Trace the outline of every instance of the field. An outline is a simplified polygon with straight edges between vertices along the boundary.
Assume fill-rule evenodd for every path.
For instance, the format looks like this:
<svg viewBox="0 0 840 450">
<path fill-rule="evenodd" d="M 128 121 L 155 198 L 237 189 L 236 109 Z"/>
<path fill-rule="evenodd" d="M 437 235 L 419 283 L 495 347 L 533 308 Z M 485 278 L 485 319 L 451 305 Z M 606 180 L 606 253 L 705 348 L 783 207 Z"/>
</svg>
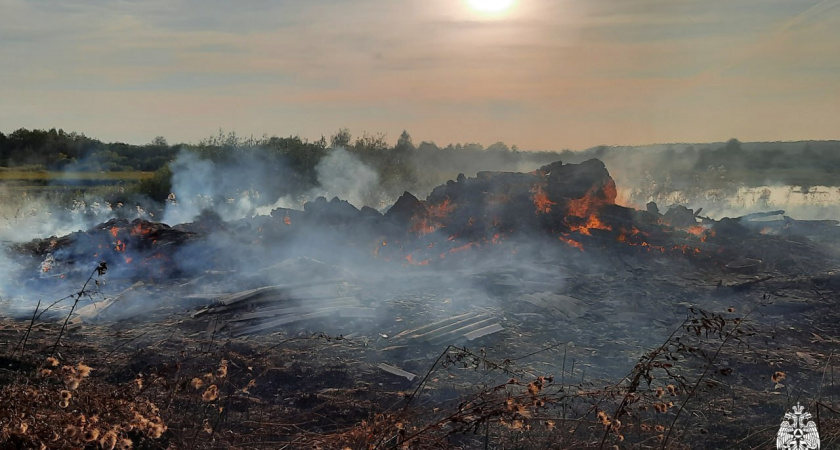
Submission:
<svg viewBox="0 0 840 450">
<path fill-rule="evenodd" d="M 76 183 L 107 184 L 123 182 L 134 182 L 154 177 L 152 172 L 130 171 L 122 171 L 108 172 L 104 171 L 94 172 L 63 172 L 38 170 L 32 171 L 0 168 L 0 182 L 29 182 L 37 184 L 56 183 L 60 184 L 69 183 Z"/>
</svg>

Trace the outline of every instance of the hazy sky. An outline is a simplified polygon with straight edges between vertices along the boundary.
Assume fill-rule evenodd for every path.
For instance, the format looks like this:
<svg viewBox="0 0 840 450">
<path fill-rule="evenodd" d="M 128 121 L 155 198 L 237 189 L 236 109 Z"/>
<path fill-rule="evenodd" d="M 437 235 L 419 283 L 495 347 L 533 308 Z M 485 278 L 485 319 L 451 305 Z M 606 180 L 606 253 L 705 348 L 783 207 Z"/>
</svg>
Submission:
<svg viewBox="0 0 840 450">
<path fill-rule="evenodd" d="M 143 0 L 0 0 L 0 130 L 7 133 L 19 128 L 61 128 L 109 141 L 145 143 L 162 134 L 171 142 L 196 142 L 223 129 L 243 135 L 297 135 L 315 140 L 345 126 L 355 134 L 385 132 L 392 143 L 404 128 L 418 141 L 506 143 L 525 149 L 580 149 L 601 144 L 722 141 L 732 137 L 747 140 L 840 139 L 840 0 L 518 0 L 508 13 L 488 18 L 470 9 L 464 0 L 304 0 L 299 1 Z"/>
</svg>

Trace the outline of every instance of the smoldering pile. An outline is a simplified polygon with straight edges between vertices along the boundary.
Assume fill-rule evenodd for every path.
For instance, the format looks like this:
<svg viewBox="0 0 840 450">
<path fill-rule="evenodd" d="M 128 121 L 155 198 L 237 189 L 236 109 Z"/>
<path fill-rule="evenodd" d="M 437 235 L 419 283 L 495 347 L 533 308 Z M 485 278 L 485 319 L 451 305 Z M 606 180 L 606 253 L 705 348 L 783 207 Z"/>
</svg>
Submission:
<svg viewBox="0 0 840 450">
<path fill-rule="evenodd" d="M 678 206 L 661 215 L 655 206 L 642 211 L 616 205 L 616 185 L 601 161 L 594 159 L 578 164 L 553 163 L 530 173 L 480 172 L 474 179 L 462 176 L 437 188 L 423 202 L 406 191 L 384 215 L 368 206 L 360 209 L 336 197 L 329 201 L 322 197 L 306 204 L 302 210 L 278 208 L 269 215 L 225 223 L 211 213 L 202 214 L 195 222 L 173 226 L 142 220 L 111 220 L 85 231 L 35 241 L 14 247 L 15 254 L 29 256 L 29 277 L 43 279 L 86 270 L 102 260 L 121 277 L 137 280 L 164 280 L 192 276 L 211 270 L 258 270 L 288 258 L 302 256 L 342 263 L 347 261 L 386 262 L 408 265 L 458 265 L 456 254 L 480 253 L 482 248 L 527 241 L 559 247 L 572 255 L 582 252 L 630 254 L 645 253 L 658 256 L 687 258 L 695 264 L 727 264 L 740 257 L 785 262 L 784 248 L 768 244 L 769 237 L 811 230 L 812 234 L 836 234 L 836 221 L 795 221 L 778 212 L 717 221 L 701 217 L 700 213 Z M 764 254 L 773 248 L 778 252 L 775 256 Z M 754 239 L 766 242 L 755 247 Z"/>
</svg>

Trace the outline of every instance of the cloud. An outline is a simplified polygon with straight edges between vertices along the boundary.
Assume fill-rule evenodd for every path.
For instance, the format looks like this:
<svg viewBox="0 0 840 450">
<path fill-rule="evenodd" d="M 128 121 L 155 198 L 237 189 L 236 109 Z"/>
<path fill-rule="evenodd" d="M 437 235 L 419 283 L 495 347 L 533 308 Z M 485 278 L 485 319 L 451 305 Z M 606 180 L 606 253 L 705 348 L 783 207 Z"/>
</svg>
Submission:
<svg viewBox="0 0 840 450">
<path fill-rule="evenodd" d="M 840 71 L 836 1 L 769 0 L 643 1 L 594 0 L 589 2 L 521 0 L 513 14 L 503 20 L 482 20 L 453 0 L 361 0 L 293 2 L 254 1 L 245 6 L 228 2 L 188 0 L 137 2 L 72 1 L 55 4 L 17 0 L 0 0 L 4 13 L 0 20 L 0 59 L 17 63 L 0 67 L 4 79 L 0 120 L 12 127 L 64 127 L 106 139 L 145 141 L 161 134 L 173 141 L 197 141 L 220 127 L 246 134 L 299 134 L 315 139 L 341 126 L 396 135 L 405 127 L 420 138 L 440 141 L 505 141 L 527 148 L 579 148 L 602 143 L 641 143 L 689 139 L 681 130 L 692 129 L 696 117 L 716 117 L 720 108 L 697 99 L 700 93 L 738 105 L 733 128 L 757 130 L 757 139 L 779 138 L 779 129 L 752 123 L 751 117 L 768 107 L 795 111 L 823 124 L 824 120 L 808 110 L 824 112 L 837 93 L 814 97 L 813 91 L 834 82 Z M 787 138 L 835 137 L 836 121 L 825 128 L 788 128 Z M 725 139 L 720 128 L 709 126 L 699 136 L 704 140 Z M 778 85 L 792 86 L 797 98 L 782 97 Z M 676 116 L 693 122 L 679 123 L 663 107 L 680 109 Z"/>
</svg>

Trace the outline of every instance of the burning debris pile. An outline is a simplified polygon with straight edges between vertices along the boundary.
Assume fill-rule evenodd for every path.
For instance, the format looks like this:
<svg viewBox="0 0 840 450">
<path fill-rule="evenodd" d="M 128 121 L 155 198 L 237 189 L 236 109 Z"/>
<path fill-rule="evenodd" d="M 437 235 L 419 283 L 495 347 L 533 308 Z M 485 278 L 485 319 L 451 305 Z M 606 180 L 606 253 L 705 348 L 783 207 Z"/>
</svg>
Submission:
<svg viewBox="0 0 840 450">
<path fill-rule="evenodd" d="M 578 164 L 553 163 L 531 173 L 480 172 L 474 179 L 461 176 L 433 190 L 424 202 L 407 192 L 384 214 L 366 206 L 360 210 L 343 200 L 320 198 L 305 205 L 303 211 L 279 208 L 266 215 L 227 224 L 209 212 L 191 223 L 173 226 L 141 220 L 111 220 L 84 232 L 35 241 L 16 247 L 17 253 L 31 256 L 38 264 L 38 276 L 59 276 L 104 260 L 117 276 L 152 281 L 197 276 L 209 270 L 261 269 L 291 257 L 303 256 L 323 259 L 346 258 L 414 265 L 448 265 L 447 260 L 470 253 L 489 246 L 502 245 L 514 254 L 524 242 L 538 242 L 541 248 L 556 246 L 570 251 L 628 255 L 641 252 L 686 257 L 696 265 L 726 265 L 743 258 L 779 265 L 791 265 L 789 246 L 808 247 L 809 243 L 778 237 L 796 235 L 838 236 L 837 221 L 795 221 L 779 211 L 717 221 L 702 217 L 699 213 L 678 205 L 661 214 L 653 203 L 644 212 L 615 204 L 616 186 L 602 162 L 594 159 Z"/>
<path fill-rule="evenodd" d="M 113 219 L 94 227 L 87 231 L 80 231 L 61 237 L 53 237 L 17 246 L 15 251 L 43 259 L 39 266 L 41 276 L 61 276 L 68 272 L 75 272 L 77 267 L 85 271 L 99 262 L 104 262 L 112 268 L 117 267 L 130 266 L 133 275 L 142 278 L 171 269 L 167 265 L 172 251 L 195 235 L 196 233 L 174 229 L 165 224 L 138 219 L 130 222 L 125 219 Z"/>
<path fill-rule="evenodd" d="M 680 205 L 661 214 L 654 203 L 643 211 L 616 205 L 616 185 L 601 161 L 593 159 L 579 164 L 553 163 L 530 173 L 481 172 L 474 178 L 460 177 L 434 189 L 425 201 L 405 192 L 385 214 L 368 207 L 358 209 L 344 200 L 320 198 L 305 205 L 303 210 L 277 209 L 269 215 L 227 223 L 206 212 L 193 222 L 174 226 L 140 220 L 111 220 L 88 230 L 19 245 L 14 250 L 25 257 L 22 282 L 28 289 L 88 276 L 89 267 L 105 261 L 111 282 L 126 287 L 138 282 L 168 290 L 164 297 L 174 304 L 205 305 L 200 314 L 220 315 L 235 335 L 258 333 L 314 321 L 334 332 L 353 333 L 356 322 L 378 323 L 405 312 L 381 302 L 382 296 L 350 294 L 365 285 L 387 292 L 386 287 L 411 285 L 420 290 L 443 286 L 475 288 L 492 298 L 514 301 L 522 314 L 547 314 L 567 321 L 591 312 L 591 287 L 574 293 L 565 278 L 584 275 L 593 269 L 610 272 L 634 266 L 639 270 L 699 272 L 715 271 L 739 277 L 718 285 L 743 290 L 774 277 L 767 273 L 806 274 L 814 267 L 830 267 L 825 251 L 812 241 L 798 235 L 807 232 L 827 240 L 839 235 L 836 221 L 798 221 L 784 216 L 782 211 L 714 221 Z M 453 343 L 502 331 L 498 317 L 505 313 L 493 302 L 478 306 L 474 299 L 432 321 L 441 327 L 428 329 L 408 322 L 388 332 L 414 342 Z M 333 316 L 342 319 L 327 327 L 323 322 Z M 661 288 L 662 298 L 672 294 Z"/>
</svg>

